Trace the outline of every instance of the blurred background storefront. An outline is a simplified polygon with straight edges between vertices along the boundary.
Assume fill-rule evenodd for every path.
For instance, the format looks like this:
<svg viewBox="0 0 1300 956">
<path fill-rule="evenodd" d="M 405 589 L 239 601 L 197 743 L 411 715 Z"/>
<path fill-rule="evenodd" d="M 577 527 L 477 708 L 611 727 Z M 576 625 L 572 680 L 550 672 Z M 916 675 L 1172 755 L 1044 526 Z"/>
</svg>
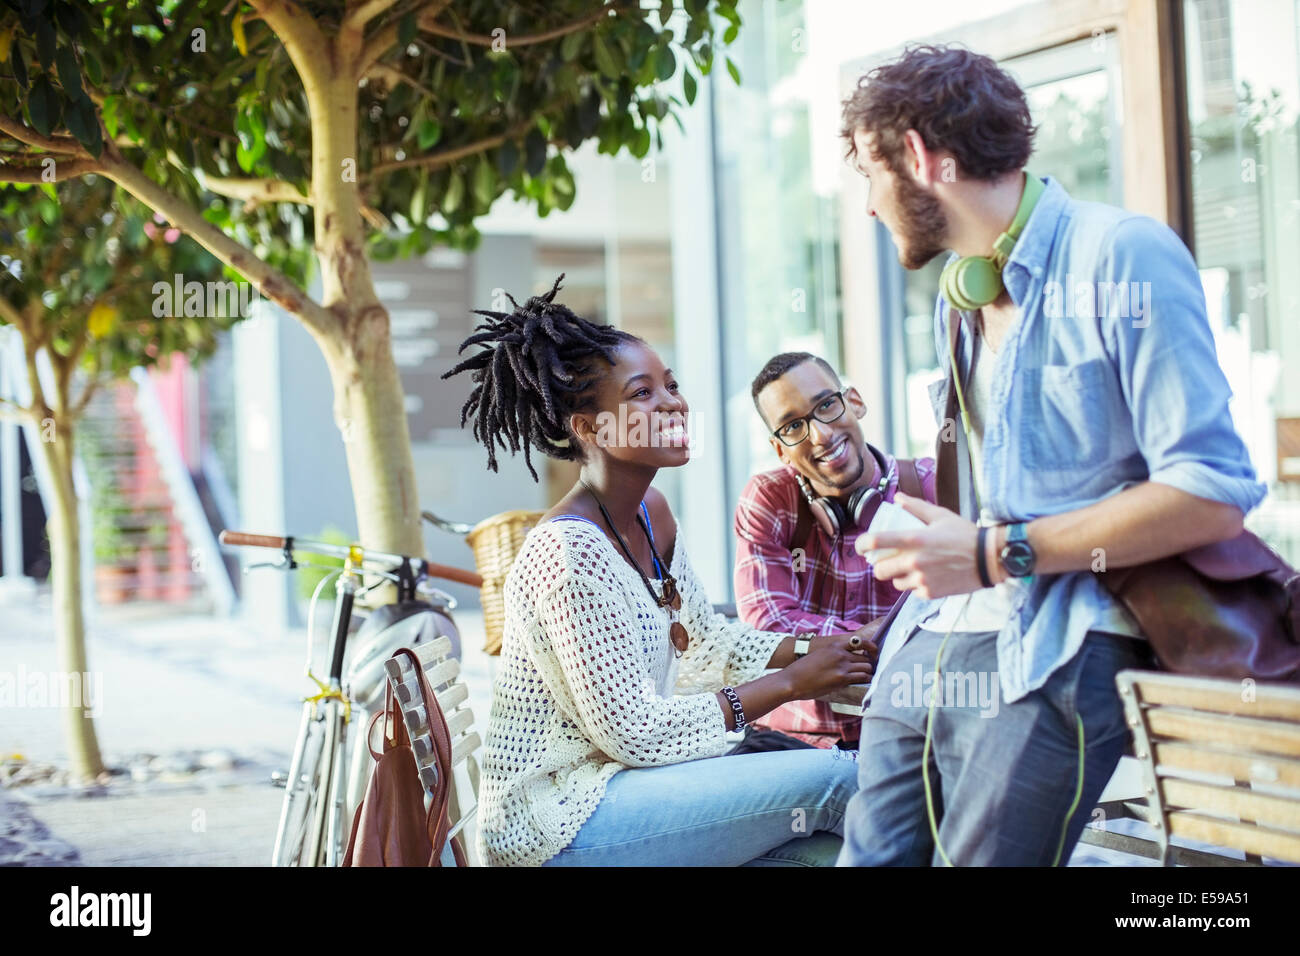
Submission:
<svg viewBox="0 0 1300 956">
<path fill-rule="evenodd" d="M 694 462 L 657 480 L 680 518 L 687 547 L 715 602 L 731 599 L 732 509 L 748 476 L 775 463 L 748 393 L 753 375 L 773 353 L 794 348 L 817 352 L 839 367 L 868 400 L 867 438 L 899 454 L 931 454 L 935 431 L 924 387 L 937 375 L 931 321 L 939 264 L 907 274 L 884 228 L 865 214 L 864 182 L 843 163 L 839 103 L 861 74 L 914 40 L 961 42 L 1004 63 L 1026 88 L 1039 130 L 1031 170 L 1058 178 L 1075 197 L 1123 205 L 1168 222 L 1191 247 L 1200 268 L 1221 361 L 1235 392 L 1233 414 L 1270 496 L 1248 523 L 1300 564 L 1300 128 L 1300 0 L 1049 0 L 1038 2 L 940 0 L 922 5 L 865 4 L 851 0 L 743 0 L 740 38 L 728 51 L 743 82 L 737 87 L 720 61 L 658 153 L 613 159 L 585 149 L 570 159 L 579 191 L 571 209 L 539 219 L 531 209 L 502 201 L 479 225 L 484 239 L 474 253 L 435 252 L 423 259 L 376 265 L 380 294 L 392 312 L 395 349 L 403 374 L 423 507 L 469 523 L 506 509 L 546 507 L 570 486 L 577 469 L 554 463 L 535 485 L 520 460 L 503 459 L 500 475 L 487 473 L 484 453 L 457 424 L 468 384 L 440 380 L 475 321 L 471 308 L 506 308 L 505 298 L 542 293 L 564 272 L 562 300 L 581 314 L 636 332 L 661 351 L 690 401 L 698 450 Z M 181 456 L 200 495 L 180 512 L 202 510 L 210 524 L 314 536 L 329 527 L 354 535 L 350 489 L 323 359 L 299 325 L 269 310 L 234 329 L 214 362 L 155 383 Z M 257 614 L 271 624 L 297 615 L 292 587 L 281 579 L 256 596 Z M 430 531 L 427 540 L 433 559 L 469 566 L 472 556 L 461 539 Z M 154 535 L 184 561 L 196 552 L 162 524 Z"/>
</svg>

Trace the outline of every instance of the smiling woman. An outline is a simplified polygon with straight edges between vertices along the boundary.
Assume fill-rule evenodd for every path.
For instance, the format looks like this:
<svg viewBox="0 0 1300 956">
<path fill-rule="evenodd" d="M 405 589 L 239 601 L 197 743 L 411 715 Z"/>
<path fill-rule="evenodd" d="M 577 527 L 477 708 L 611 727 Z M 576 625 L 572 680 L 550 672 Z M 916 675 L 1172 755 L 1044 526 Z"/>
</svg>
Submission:
<svg viewBox="0 0 1300 956">
<path fill-rule="evenodd" d="M 582 464 L 579 479 L 529 534 L 506 581 L 506 624 L 483 754 L 479 851 L 493 865 L 831 865 L 839 853 L 842 812 L 856 785 L 856 765 L 833 752 L 810 750 L 723 757 L 728 732 L 790 700 L 815 697 L 870 677 L 875 647 L 850 643 L 852 634 L 811 638 L 807 652 L 797 657 L 794 634 L 761 631 L 715 613 L 689 562 L 666 500 L 650 486 L 659 469 L 689 461 L 688 405 L 671 370 L 644 341 L 626 332 L 588 322 L 554 301 L 560 282 L 509 313 L 479 312 L 488 319 L 461 347 L 481 349 L 446 374 L 471 371 L 474 385 L 463 410 L 495 471 L 497 447 L 521 450 L 535 479 L 529 449 Z"/>
</svg>

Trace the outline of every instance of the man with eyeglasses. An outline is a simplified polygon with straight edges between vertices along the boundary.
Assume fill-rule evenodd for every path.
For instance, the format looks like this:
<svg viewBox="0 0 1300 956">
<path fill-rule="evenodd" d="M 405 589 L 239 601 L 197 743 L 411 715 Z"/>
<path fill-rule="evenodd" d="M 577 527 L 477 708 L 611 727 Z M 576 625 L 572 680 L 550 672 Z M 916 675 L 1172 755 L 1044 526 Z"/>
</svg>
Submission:
<svg viewBox="0 0 1300 956">
<path fill-rule="evenodd" d="M 889 581 L 877 581 L 867 560 L 855 551 L 854 544 L 870 523 L 880 501 L 892 501 L 899 490 L 934 502 L 934 459 L 898 460 L 866 443 L 859 421 L 867 409 L 856 388 L 845 386 L 827 361 L 806 351 L 773 356 L 754 379 L 751 393 L 781 467 L 751 477 L 736 509 L 734 523 L 738 540 L 735 579 L 738 615 L 752 626 L 802 635 L 832 635 L 859 631 L 870 640 L 875 632 L 868 624 L 888 612 L 900 594 Z M 771 711 L 731 753 L 805 747 L 857 749 L 861 721 L 859 715 L 836 713 L 827 701 L 795 701 Z"/>
</svg>

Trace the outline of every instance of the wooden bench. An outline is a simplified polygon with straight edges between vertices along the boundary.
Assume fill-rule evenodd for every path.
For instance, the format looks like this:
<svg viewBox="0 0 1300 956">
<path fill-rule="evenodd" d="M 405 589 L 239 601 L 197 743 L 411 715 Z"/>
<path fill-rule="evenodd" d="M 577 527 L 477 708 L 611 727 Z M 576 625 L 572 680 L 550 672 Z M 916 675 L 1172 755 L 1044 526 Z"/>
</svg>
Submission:
<svg viewBox="0 0 1300 956">
<path fill-rule="evenodd" d="M 1126 670 L 1116 676 L 1142 774 L 1146 805 L 1132 807 L 1155 829 L 1154 854 L 1163 863 L 1241 865 L 1242 861 L 1170 845 L 1171 837 L 1186 838 L 1245 853 L 1245 864 L 1258 864 L 1262 857 L 1300 863 L 1300 687 L 1184 676 L 1161 672 Z"/>
<path fill-rule="evenodd" d="M 456 839 L 470 865 L 479 865 L 472 826 L 477 808 L 479 770 L 475 753 L 481 745 L 480 737 L 473 729 L 473 715 L 468 704 L 469 690 L 459 679 L 461 663 L 453 656 L 450 638 L 441 637 L 412 648 L 422 664 L 425 674 L 448 724 L 452 745 L 452 781 L 449 789 L 448 812 L 451 824 L 448 845 L 443 854 L 443 865 L 455 865 L 449 842 Z M 386 662 L 385 667 L 410 738 L 421 781 L 425 789 L 426 808 L 431 802 L 438 775 L 432 739 L 416 676 L 409 658 L 403 655 Z"/>
</svg>

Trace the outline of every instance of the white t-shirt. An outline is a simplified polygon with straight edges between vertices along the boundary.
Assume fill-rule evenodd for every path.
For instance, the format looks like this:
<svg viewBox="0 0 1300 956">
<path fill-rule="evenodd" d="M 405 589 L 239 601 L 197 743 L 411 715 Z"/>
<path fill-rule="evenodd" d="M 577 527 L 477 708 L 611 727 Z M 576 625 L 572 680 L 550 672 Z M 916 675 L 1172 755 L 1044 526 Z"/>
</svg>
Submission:
<svg viewBox="0 0 1300 956">
<path fill-rule="evenodd" d="M 939 608 L 919 625 L 926 630 L 947 633 L 950 629 L 960 632 L 1000 631 L 1012 615 L 1017 592 L 1024 585 L 1017 579 L 1007 579 L 990 588 L 981 588 L 969 594 L 952 595 L 944 599 Z M 992 417 L 992 388 L 998 353 L 981 337 L 965 395 L 971 428 L 968 436 L 972 470 L 977 489 L 981 485 L 983 458 L 982 440 L 986 422 Z M 985 508 L 978 523 L 986 526 L 999 523 Z"/>
</svg>

